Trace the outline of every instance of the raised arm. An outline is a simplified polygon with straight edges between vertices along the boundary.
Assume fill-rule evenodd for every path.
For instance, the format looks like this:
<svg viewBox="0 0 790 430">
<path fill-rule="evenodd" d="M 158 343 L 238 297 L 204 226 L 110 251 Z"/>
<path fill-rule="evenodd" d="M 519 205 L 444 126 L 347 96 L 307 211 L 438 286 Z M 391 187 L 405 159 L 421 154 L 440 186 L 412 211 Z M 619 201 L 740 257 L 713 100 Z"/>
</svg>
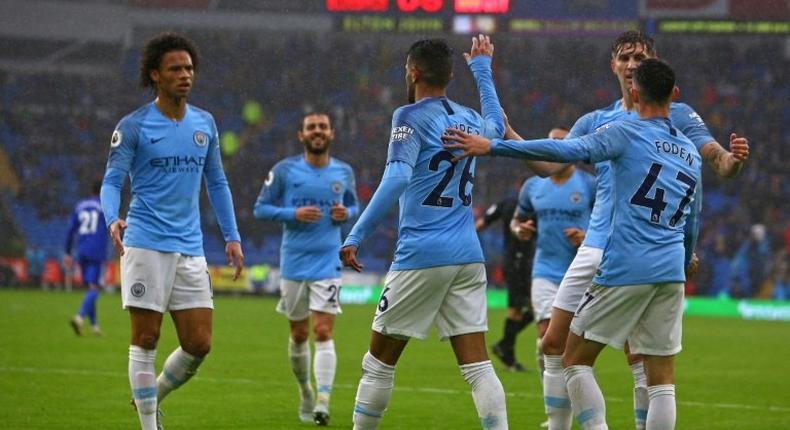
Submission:
<svg viewBox="0 0 790 430">
<path fill-rule="evenodd" d="M 491 66 L 494 47 L 488 36 L 480 35 L 472 40 L 472 45 L 470 53 L 464 53 L 464 56 L 474 76 L 480 96 L 482 115 L 484 122 L 483 134 L 490 138 L 503 137 L 505 130 L 505 125 L 504 114 L 501 108 L 494 84 Z"/>
</svg>

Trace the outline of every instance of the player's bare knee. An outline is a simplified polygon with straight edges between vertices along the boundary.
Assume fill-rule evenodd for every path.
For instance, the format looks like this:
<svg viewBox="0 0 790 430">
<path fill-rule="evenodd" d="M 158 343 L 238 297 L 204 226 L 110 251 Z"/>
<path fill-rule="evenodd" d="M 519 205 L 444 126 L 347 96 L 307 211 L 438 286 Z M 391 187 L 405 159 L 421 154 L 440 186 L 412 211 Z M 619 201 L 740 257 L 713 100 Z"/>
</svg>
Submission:
<svg viewBox="0 0 790 430">
<path fill-rule="evenodd" d="M 292 327 L 290 335 L 294 343 L 299 344 L 306 342 L 308 339 L 309 335 L 307 327 Z"/>
<path fill-rule="evenodd" d="M 314 332 L 315 340 L 321 342 L 327 341 L 332 339 L 333 334 L 332 327 L 328 324 L 322 324 L 314 326 Z"/>
<path fill-rule="evenodd" d="M 565 348 L 565 344 L 564 340 L 554 334 L 550 330 L 541 338 L 540 347 L 541 345 L 541 352 L 546 355 L 562 355 Z"/>
<path fill-rule="evenodd" d="M 307 332 L 301 333 L 297 334 L 291 334 L 291 338 L 295 344 L 301 344 L 307 341 L 308 337 Z"/>
<path fill-rule="evenodd" d="M 198 358 L 202 358 L 208 355 L 211 349 L 211 341 L 208 339 L 195 340 L 186 342 L 180 346 L 184 351 Z"/>
<path fill-rule="evenodd" d="M 157 348 L 159 333 L 144 333 L 137 336 L 133 340 L 132 344 L 140 347 L 146 350 L 153 350 Z"/>
</svg>

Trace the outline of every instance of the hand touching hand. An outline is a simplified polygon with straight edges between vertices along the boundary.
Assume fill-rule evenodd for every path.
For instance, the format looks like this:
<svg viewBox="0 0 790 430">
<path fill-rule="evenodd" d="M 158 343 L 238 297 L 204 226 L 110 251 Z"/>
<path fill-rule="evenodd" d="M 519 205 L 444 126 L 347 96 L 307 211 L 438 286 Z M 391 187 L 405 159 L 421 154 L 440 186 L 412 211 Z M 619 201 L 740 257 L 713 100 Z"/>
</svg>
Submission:
<svg viewBox="0 0 790 430">
<path fill-rule="evenodd" d="M 583 230 L 576 228 L 566 228 L 563 232 L 571 244 L 575 247 L 579 247 L 582 243 L 585 237 L 585 233 Z"/>
<path fill-rule="evenodd" d="M 295 212 L 295 216 L 298 221 L 308 223 L 314 223 L 320 220 L 322 216 L 322 213 L 319 207 L 313 206 L 303 206 L 297 208 Z"/>
<path fill-rule="evenodd" d="M 345 222 L 348 218 L 348 212 L 347 208 L 337 201 L 330 209 L 330 215 L 332 220 L 336 222 Z"/>
</svg>

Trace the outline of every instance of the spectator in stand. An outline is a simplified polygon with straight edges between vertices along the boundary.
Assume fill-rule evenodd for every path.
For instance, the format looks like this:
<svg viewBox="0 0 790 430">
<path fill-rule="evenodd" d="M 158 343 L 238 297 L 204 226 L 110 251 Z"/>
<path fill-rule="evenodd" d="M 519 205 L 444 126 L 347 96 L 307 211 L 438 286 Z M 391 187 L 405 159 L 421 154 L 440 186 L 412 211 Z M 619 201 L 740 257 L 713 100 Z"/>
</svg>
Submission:
<svg viewBox="0 0 790 430">
<path fill-rule="evenodd" d="M 731 295 L 735 297 L 752 297 L 757 293 L 766 279 L 770 270 L 771 257 L 770 256 L 770 245 L 766 235 L 766 227 L 761 224 L 751 225 L 749 238 L 739 247 L 732 264 L 733 264 L 734 283 L 731 289 Z"/>
<path fill-rule="evenodd" d="M 26 250 L 27 271 L 30 284 L 34 287 L 42 287 L 42 279 L 46 257 L 44 251 L 34 244 Z"/>
</svg>

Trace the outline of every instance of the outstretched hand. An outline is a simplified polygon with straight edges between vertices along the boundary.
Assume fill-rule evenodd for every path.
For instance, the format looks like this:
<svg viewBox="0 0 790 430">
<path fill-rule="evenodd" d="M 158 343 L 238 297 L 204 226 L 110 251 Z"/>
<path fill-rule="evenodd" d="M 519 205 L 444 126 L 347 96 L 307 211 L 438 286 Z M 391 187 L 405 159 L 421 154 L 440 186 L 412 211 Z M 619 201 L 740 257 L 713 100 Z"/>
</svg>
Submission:
<svg viewBox="0 0 790 430">
<path fill-rule="evenodd" d="M 350 245 L 341 248 L 340 253 L 340 257 L 344 267 L 349 267 L 358 272 L 361 272 L 364 267 L 356 258 L 357 247 Z"/>
<path fill-rule="evenodd" d="M 483 55 L 493 57 L 494 49 L 494 45 L 490 42 L 490 37 L 482 34 L 472 38 L 472 45 L 469 53 L 463 53 L 464 59 L 468 62 L 474 57 L 479 55 Z"/>
<path fill-rule="evenodd" d="M 459 149 L 463 151 L 461 155 L 456 156 L 452 159 L 452 163 L 468 157 L 481 156 L 490 154 L 491 150 L 491 141 L 483 136 L 470 134 L 458 129 L 448 128 L 442 138 L 445 143 L 443 146 L 447 149 Z"/>
</svg>

